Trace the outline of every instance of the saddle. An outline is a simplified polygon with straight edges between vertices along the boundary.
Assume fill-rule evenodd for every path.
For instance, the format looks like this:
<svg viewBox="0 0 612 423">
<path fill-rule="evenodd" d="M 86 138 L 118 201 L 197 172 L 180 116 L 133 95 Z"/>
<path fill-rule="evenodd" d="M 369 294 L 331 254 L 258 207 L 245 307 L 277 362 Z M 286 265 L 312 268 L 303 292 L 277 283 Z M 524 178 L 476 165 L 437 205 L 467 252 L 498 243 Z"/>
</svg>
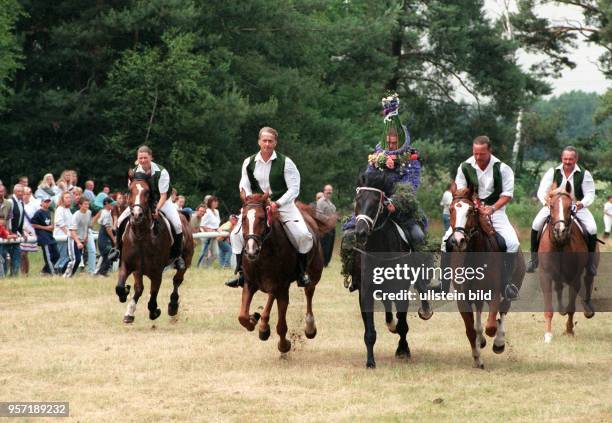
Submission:
<svg viewBox="0 0 612 423">
<path fill-rule="evenodd" d="M 573 214 L 569 224 L 575 223 L 578 228 L 582 234 L 584 241 L 588 244 L 588 232 L 583 222 L 574 214 Z M 546 219 L 544 224 L 538 234 L 538 243 L 540 240 L 542 235 L 545 231 L 551 220 L 550 214 Z"/>
<path fill-rule="evenodd" d="M 172 245 L 174 242 L 174 240 L 176 236 L 176 232 L 174 230 L 173 226 L 163 212 L 160 211 L 159 214 L 160 218 L 158 220 L 154 220 L 152 225 L 153 231 L 156 236 L 159 234 L 159 225 L 164 224 L 166 225 L 170 234 Z"/>
<path fill-rule="evenodd" d="M 507 246 L 504 238 L 500 234 L 496 232 L 492 225 L 491 219 L 489 217 L 479 213 L 478 216 L 479 224 L 481 228 L 486 235 L 490 237 L 495 237 L 496 241 L 501 252 L 507 252 Z"/>
</svg>

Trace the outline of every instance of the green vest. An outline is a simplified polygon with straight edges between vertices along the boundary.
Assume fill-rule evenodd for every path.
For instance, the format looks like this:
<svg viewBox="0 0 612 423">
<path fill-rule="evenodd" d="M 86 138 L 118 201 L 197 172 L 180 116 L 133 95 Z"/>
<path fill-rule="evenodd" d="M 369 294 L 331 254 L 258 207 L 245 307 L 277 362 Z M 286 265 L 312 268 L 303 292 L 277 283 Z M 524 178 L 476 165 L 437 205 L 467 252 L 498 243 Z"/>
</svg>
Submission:
<svg viewBox="0 0 612 423">
<path fill-rule="evenodd" d="M 501 165 L 500 161 L 493 164 L 493 173 L 494 189 L 491 195 L 484 199 L 480 199 L 487 205 L 492 205 L 496 203 L 499 198 L 502 191 L 502 178 L 500 169 Z M 473 192 L 478 193 L 478 180 L 476 171 L 470 163 L 464 162 L 461 166 L 461 170 L 466 178 L 468 186 Z"/>
<path fill-rule="evenodd" d="M 160 171 L 154 173 L 152 176 L 149 176 L 149 180 L 151 192 L 150 200 L 151 198 L 152 203 L 156 204 L 159 199 L 161 195 L 159 188 L 159 181 L 162 171 L 166 169 L 162 166 L 156 163 L 156 164 Z M 169 199 L 172 192 L 172 187 L 169 183 L 167 194 Z M 132 170 L 135 174 L 137 172 L 138 166 Z"/>
<path fill-rule="evenodd" d="M 573 174 L 573 178 L 574 196 L 578 201 L 582 201 L 584 194 L 583 196 L 582 184 L 584 179 L 584 175 L 587 169 L 583 169 L 580 171 L 578 171 Z M 560 169 L 555 169 L 554 174 L 554 181 L 558 187 L 562 186 L 561 185 L 563 180 L 563 176 Z"/>
<path fill-rule="evenodd" d="M 284 175 L 286 156 L 283 155 L 277 152 L 276 157 L 272 162 L 269 177 L 270 189 L 272 190 L 271 201 L 276 201 L 285 194 L 288 190 Z M 247 167 L 247 174 L 251 185 L 251 189 L 253 192 L 264 193 L 260 186 L 254 175 L 255 165 L 255 160 L 256 154 L 250 157 Z"/>
</svg>

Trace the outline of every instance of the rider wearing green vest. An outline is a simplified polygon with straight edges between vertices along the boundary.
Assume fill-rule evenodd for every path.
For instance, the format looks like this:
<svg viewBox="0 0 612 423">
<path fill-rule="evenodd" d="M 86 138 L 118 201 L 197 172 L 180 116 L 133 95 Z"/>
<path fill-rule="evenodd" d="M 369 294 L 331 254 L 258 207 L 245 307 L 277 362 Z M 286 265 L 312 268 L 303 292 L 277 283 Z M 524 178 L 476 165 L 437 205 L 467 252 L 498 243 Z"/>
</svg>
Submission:
<svg viewBox="0 0 612 423">
<path fill-rule="evenodd" d="M 180 270 L 185 269 L 185 263 L 181 253 L 183 241 L 182 225 L 178 211 L 172 202 L 168 200 L 168 195 L 171 191 L 170 178 L 168 171 L 160 165 L 152 161 L 152 152 L 150 148 L 146 146 L 141 146 L 137 152 L 138 166 L 132 170 L 134 175 L 140 174 L 148 179 L 150 188 L 150 206 L 153 211 L 153 217 L 156 219 L 161 211 L 171 224 L 174 231 L 174 243 L 172 246 L 170 257 L 175 260 L 175 267 Z M 132 210 L 128 207 L 124 211 L 119 218 L 117 224 L 117 247 L 109 254 L 109 258 L 113 260 L 120 257 L 120 253 L 122 246 L 122 238 L 125 227 Z"/>
<path fill-rule="evenodd" d="M 593 178 L 589 171 L 578 166 L 578 152 L 573 146 L 566 146 L 561 154 L 561 164 L 554 168 L 550 168 L 544 175 L 540 184 L 537 195 L 543 206 L 534 219 L 531 234 L 531 259 L 528 264 L 527 269 L 528 274 L 534 272 L 538 264 L 537 252 L 539 247 L 538 236 L 550 214 L 547 202 L 549 192 L 554 183 L 559 188 L 569 182 L 571 189 L 570 195 L 575 203 L 575 215 L 584 226 L 587 232 L 587 245 L 590 255 L 586 271 L 593 275 L 597 274 L 593 258 L 597 241 L 597 223 L 588 209 L 595 199 L 595 186 Z"/>
</svg>

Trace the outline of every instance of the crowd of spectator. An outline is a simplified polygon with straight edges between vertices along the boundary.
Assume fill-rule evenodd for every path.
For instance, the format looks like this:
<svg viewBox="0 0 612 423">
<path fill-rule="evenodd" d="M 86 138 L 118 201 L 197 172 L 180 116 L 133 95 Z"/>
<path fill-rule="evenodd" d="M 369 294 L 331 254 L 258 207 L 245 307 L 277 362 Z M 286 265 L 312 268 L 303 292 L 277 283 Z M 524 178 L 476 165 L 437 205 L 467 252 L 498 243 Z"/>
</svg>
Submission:
<svg viewBox="0 0 612 423">
<path fill-rule="evenodd" d="M 127 206 L 127 196 L 120 192 L 112 193 L 109 185 L 103 185 L 96 195 L 94 180 L 87 180 L 84 184 L 84 189 L 78 186 L 78 173 L 73 170 L 64 170 L 57 182 L 52 174 L 46 173 L 34 191 L 30 186 L 28 176 L 20 177 L 10 193 L 5 185 L 0 180 L 0 239 L 19 240 L 24 242 L 0 243 L 0 278 L 6 276 L 28 275 L 30 271 L 29 254 L 41 251 L 44 264 L 41 275 L 61 275 L 67 278 L 74 276 L 80 269 L 92 275 L 107 276 L 114 266 L 107 256 L 116 242 L 115 235 L 118 217 Z M 219 199 L 212 195 L 205 196 L 203 202 L 194 209 L 185 206 L 186 198 L 173 189 L 171 199 L 175 206 L 187 216 L 194 232 L 221 232 L 229 235 L 201 239 L 201 248 L 198 254 L 197 267 L 210 267 L 216 260 L 221 268 L 230 268 L 232 255 L 229 234 L 238 223 L 238 217 L 233 214 L 223 221 L 219 209 Z M 321 215 L 335 214 L 335 208 L 331 202 L 332 187 L 328 184 L 313 205 Z M 328 233 L 323 241 L 327 265 L 331 256 L 335 234 Z M 26 241 L 32 237 L 36 237 L 36 243 Z M 99 240 L 96 245 L 95 234 Z"/>
</svg>

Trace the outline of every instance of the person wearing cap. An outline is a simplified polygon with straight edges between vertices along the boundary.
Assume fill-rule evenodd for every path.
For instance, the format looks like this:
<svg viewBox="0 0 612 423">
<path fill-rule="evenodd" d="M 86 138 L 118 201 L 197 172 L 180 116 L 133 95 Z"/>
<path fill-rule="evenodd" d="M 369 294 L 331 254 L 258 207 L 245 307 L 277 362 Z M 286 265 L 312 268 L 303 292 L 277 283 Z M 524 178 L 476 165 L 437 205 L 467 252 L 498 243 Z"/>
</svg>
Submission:
<svg viewBox="0 0 612 423">
<path fill-rule="evenodd" d="M 44 262 L 44 266 L 42 270 L 42 274 L 51 275 L 55 274 L 55 264 L 59 258 L 59 253 L 57 247 L 57 243 L 53 236 L 54 227 L 49 209 L 52 199 L 48 196 L 41 200 L 40 208 L 34 214 L 30 220 L 30 222 L 35 231 L 37 239 L 37 244 L 41 246 Z"/>
<path fill-rule="evenodd" d="M 58 248 L 60 255 L 60 259 L 55 264 L 57 273 L 64 273 L 70 260 L 69 251 L 68 252 L 70 238 L 69 227 L 72 223 L 72 214 L 71 210 L 72 200 L 72 194 L 67 191 L 61 194 L 57 208 L 54 214 L 54 230 L 53 235 L 55 239 L 66 237 L 68 239 L 57 242 Z"/>
<path fill-rule="evenodd" d="M 113 223 L 111 211 L 115 202 L 111 197 L 106 197 L 103 201 L 104 208 L 101 210 L 98 222 L 100 226 L 98 240 L 98 247 L 101 257 L 101 261 L 98 270 L 96 271 L 96 275 L 107 276 L 109 269 L 111 268 L 112 262 L 109 257 L 109 253 L 114 245 L 116 245 L 116 240 L 112 229 L 113 227 Z"/>
</svg>

